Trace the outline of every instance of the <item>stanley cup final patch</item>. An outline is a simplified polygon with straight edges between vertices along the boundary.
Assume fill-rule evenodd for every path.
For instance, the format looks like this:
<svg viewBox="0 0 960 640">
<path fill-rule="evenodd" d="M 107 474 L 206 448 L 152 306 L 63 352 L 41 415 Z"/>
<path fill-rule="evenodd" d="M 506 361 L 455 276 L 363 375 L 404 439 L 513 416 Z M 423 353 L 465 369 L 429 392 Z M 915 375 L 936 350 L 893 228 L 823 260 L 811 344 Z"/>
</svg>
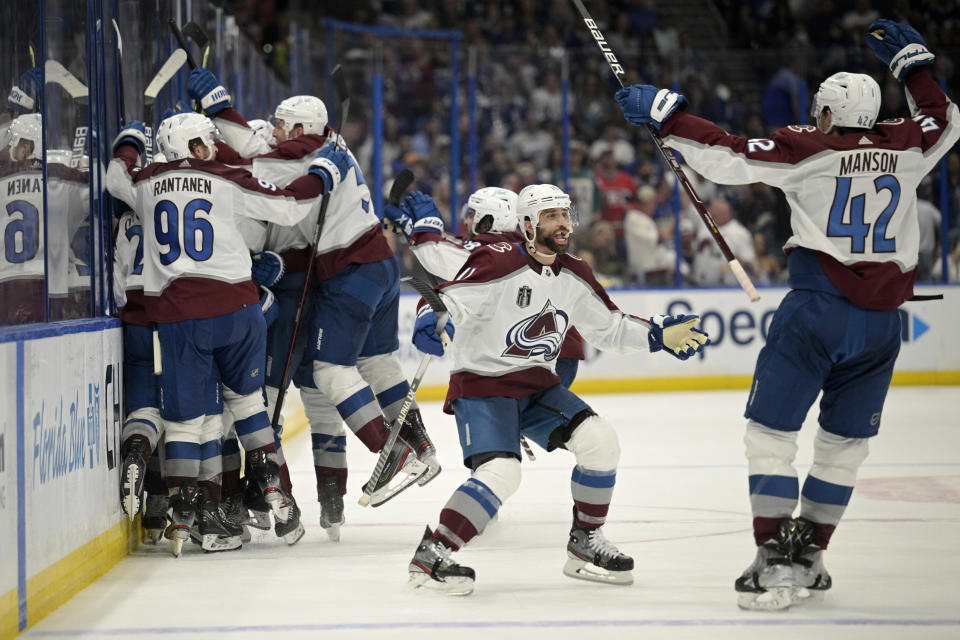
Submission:
<svg viewBox="0 0 960 640">
<path fill-rule="evenodd" d="M 523 308 L 528 307 L 531 301 L 532 290 L 529 286 L 523 285 L 518 290 L 516 302 L 519 308 Z"/>
</svg>

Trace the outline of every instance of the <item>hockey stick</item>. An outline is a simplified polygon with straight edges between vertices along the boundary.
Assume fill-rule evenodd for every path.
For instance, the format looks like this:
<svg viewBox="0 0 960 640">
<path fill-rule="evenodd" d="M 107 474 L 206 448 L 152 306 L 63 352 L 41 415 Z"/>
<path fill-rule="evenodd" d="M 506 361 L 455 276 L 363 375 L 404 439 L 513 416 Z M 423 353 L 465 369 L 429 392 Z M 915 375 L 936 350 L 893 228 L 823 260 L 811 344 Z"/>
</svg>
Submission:
<svg viewBox="0 0 960 640">
<path fill-rule="evenodd" d="M 369 489 L 375 485 L 377 480 L 382 474 L 390 453 L 397 441 L 401 426 L 404 422 L 414 402 L 416 393 L 432 358 L 431 354 L 425 353 L 422 358 L 397 417 L 386 441 L 379 452 L 379 456 L 369 481 L 364 484 L 363 493 L 358 501 L 361 506 L 369 506 L 372 494 Z M 446 350 L 450 340 L 446 332 L 445 327 L 449 314 L 439 295 L 431 286 L 424 282 L 411 277 L 406 277 L 402 280 L 412 285 L 421 295 L 436 315 L 437 321 L 435 330 Z M 390 196 L 395 191 L 392 187 Z"/>
<path fill-rule="evenodd" d="M 57 84 L 63 88 L 73 99 L 85 104 L 89 94 L 88 88 L 58 61 L 54 60 L 46 60 L 44 68 L 45 82 Z"/>
<path fill-rule="evenodd" d="M 186 52 L 188 65 L 191 70 L 197 68 L 198 65 L 190 52 L 182 32 L 177 25 L 174 19 L 170 18 L 168 22 L 169 27 L 180 48 Z"/>
<path fill-rule="evenodd" d="M 202 53 L 201 62 L 200 66 L 206 68 L 210 52 L 211 46 L 210 40 L 205 31 L 196 23 L 191 21 L 184 25 L 181 30 L 183 36 L 190 39 L 198 46 Z"/>
<path fill-rule="evenodd" d="M 300 329 L 303 313 L 310 284 L 312 280 L 313 268 L 331 193 L 327 191 L 322 197 L 315 234 L 309 247 L 309 254 L 292 334 L 290 340 L 283 369 L 272 421 L 274 431 L 279 430 L 280 418 L 288 384 L 292 359 Z M 339 64 L 334 67 L 331 73 L 337 95 L 340 101 L 339 128 L 336 134 L 335 143 L 339 149 L 342 138 L 339 134 L 346 120 L 350 105 L 350 98 L 344 74 Z"/>
<path fill-rule="evenodd" d="M 121 34 L 116 19 L 111 20 L 114 29 L 118 72 L 118 81 L 119 111 L 120 109 L 119 117 L 121 124 L 127 122 L 125 106 L 125 100 L 123 76 L 123 46 Z"/>
<path fill-rule="evenodd" d="M 729 267 L 740 285 L 747 294 L 752 302 L 759 300 L 760 296 L 747 274 L 727 244 L 711 215 L 695 191 L 672 152 L 668 151 L 658 133 L 652 126 L 648 126 L 648 131 L 663 157 L 684 189 L 710 233 L 726 259 Z M 622 87 L 627 87 L 626 74 L 596 23 L 590 16 L 581 0 L 572 0 L 588 29 L 597 43 L 614 75 Z"/>
<path fill-rule="evenodd" d="M 155 116 L 155 104 L 157 96 L 164 86 L 176 75 L 187 60 L 187 54 L 182 48 L 175 49 L 157 72 L 144 91 L 143 118 L 146 141 L 144 155 L 144 163 L 149 165 L 153 160 L 153 128 Z"/>
</svg>

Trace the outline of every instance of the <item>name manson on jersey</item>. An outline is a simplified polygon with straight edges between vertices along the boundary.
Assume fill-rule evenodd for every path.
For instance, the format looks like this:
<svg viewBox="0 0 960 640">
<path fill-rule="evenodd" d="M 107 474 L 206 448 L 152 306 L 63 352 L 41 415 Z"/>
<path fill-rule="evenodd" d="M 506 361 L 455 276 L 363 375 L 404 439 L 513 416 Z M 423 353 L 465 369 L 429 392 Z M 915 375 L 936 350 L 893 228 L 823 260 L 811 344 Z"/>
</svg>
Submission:
<svg viewBox="0 0 960 640">
<path fill-rule="evenodd" d="M 895 173 L 897 169 L 898 156 L 893 153 L 881 151 L 863 151 L 843 157 L 841 158 L 839 175 L 843 176 L 851 173 L 872 172 Z"/>
<path fill-rule="evenodd" d="M 201 177 L 169 176 L 171 177 L 159 178 L 153 183 L 153 195 L 155 196 L 172 191 L 189 191 L 210 194 L 212 193 L 212 183 L 210 179 Z"/>
</svg>

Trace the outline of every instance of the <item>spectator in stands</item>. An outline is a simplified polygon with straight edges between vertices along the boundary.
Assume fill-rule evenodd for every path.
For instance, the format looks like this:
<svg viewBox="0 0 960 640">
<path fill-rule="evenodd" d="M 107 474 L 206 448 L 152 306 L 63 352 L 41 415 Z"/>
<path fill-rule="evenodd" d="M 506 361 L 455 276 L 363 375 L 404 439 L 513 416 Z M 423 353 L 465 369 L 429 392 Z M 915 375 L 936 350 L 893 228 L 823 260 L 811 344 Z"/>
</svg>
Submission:
<svg viewBox="0 0 960 640">
<path fill-rule="evenodd" d="M 737 281 L 727 265 L 727 261 L 706 227 L 701 226 L 697 241 L 696 253 L 694 257 L 692 276 L 696 284 L 709 286 L 722 285 L 736 285 Z M 754 271 L 755 250 L 753 236 L 743 225 L 733 218 L 729 203 L 724 198 L 715 198 L 710 202 L 709 211 L 728 246 L 744 268 L 751 275 Z"/>
<path fill-rule="evenodd" d="M 638 190 L 636 203 L 626 211 L 623 224 L 627 263 L 627 279 L 635 284 L 653 286 L 662 286 L 672 280 L 675 263 L 675 252 L 664 245 L 661 241 L 661 230 L 653 216 L 657 205 L 656 189 L 648 185 L 643 185 Z"/>
<path fill-rule="evenodd" d="M 531 112 L 526 115 L 523 128 L 508 139 L 507 144 L 508 157 L 512 157 L 514 162 L 526 160 L 532 162 L 535 167 L 546 167 L 554 142 L 553 137 L 549 131 L 543 127 L 540 119 L 535 113 Z"/>
<path fill-rule="evenodd" d="M 947 282 L 960 282 L 960 229 L 953 229 L 948 236 L 947 277 Z M 943 272 L 941 259 L 940 259 L 938 250 L 932 269 L 932 279 L 935 281 L 941 281 Z"/>
<path fill-rule="evenodd" d="M 592 261 L 591 265 L 598 279 L 605 286 L 623 286 L 626 275 L 626 260 L 623 252 L 618 245 L 617 235 L 609 222 L 602 220 L 596 220 L 586 231 L 583 235 L 583 241 L 578 243 L 578 247 L 584 247 L 590 254 Z"/>
<path fill-rule="evenodd" d="M 594 177 L 594 171 L 588 166 L 586 145 L 578 140 L 572 140 L 570 144 L 569 157 L 569 187 L 564 189 L 570 196 L 572 201 L 577 207 L 581 226 L 585 228 L 589 227 L 593 220 L 599 207 L 599 196 Z M 552 179 L 546 181 L 564 187 L 564 178 L 562 164 L 562 148 L 559 144 L 554 147 L 555 169 Z"/>
<path fill-rule="evenodd" d="M 628 202 L 637 193 L 638 185 L 631 175 L 618 168 L 612 150 L 605 150 L 599 157 L 596 163 L 595 179 L 600 198 L 600 217 L 611 223 L 618 237 L 622 235 L 622 221 Z"/>
<path fill-rule="evenodd" d="M 602 136 L 593 143 L 590 148 L 590 159 L 596 161 L 606 151 L 611 151 L 618 168 L 629 169 L 633 166 L 636 155 L 635 147 L 627 139 L 623 128 L 618 123 L 610 122 L 604 126 Z"/>
</svg>

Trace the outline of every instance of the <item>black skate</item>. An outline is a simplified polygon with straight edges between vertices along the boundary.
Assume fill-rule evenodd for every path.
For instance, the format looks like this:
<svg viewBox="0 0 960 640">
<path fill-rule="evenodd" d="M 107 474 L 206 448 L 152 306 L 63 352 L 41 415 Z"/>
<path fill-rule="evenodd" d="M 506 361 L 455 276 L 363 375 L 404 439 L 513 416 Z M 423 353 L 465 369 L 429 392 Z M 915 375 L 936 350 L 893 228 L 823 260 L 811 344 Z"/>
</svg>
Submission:
<svg viewBox="0 0 960 640">
<path fill-rule="evenodd" d="M 165 494 L 148 494 L 146 501 L 146 510 L 141 520 L 142 534 L 142 541 L 146 544 L 155 545 L 163 534 L 167 526 L 168 522 L 167 512 L 169 504 L 169 497 Z"/>
<path fill-rule="evenodd" d="M 472 568 L 459 565 L 451 559 L 451 551 L 442 542 L 433 539 L 431 528 L 427 526 L 421 541 L 408 567 L 409 574 L 408 588 L 414 590 L 425 590 L 443 593 L 449 595 L 468 595 L 474 590 L 475 572 Z"/>
<path fill-rule="evenodd" d="M 227 523 L 236 527 L 240 527 L 242 531 L 241 538 L 241 542 L 250 542 L 251 536 L 248 526 L 252 522 L 248 511 L 244 504 L 244 499 L 242 491 L 226 495 L 221 502 L 221 508 Z"/>
<path fill-rule="evenodd" d="M 197 514 L 197 504 L 202 499 L 202 495 L 197 485 L 181 485 L 178 493 L 170 497 L 171 521 L 163 536 L 171 541 L 171 552 L 175 557 L 179 557 L 182 551 L 183 544 L 190 536 Z"/>
<path fill-rule="evenodd" d="M 618 585 L 629 585 L 633 583 L 632 571 L 635 563 L 632 558 L 620 552 L 616 546 L 605 538 L 601 527 L 593 529 L 585 529 L 577 526 L 575 519 L 576 508 L 574 506 L 574 523 L 570 531 L 567 552 L 568 558 L 563 569 L 563 574 L 573 578 Z"/>
<path fill-rule="evenodd" d="M 123 457 L 120 469 L 120 491 L 121 505 L 129 520 L 133 521 L 143 505 L 143 490 L 147 464 L 150 451 L 149 443 L 146 438 L 141 435 L 132 435 L 122 446 Z"/>
<path fill-rule="evenodd" d="M 442 469 L 436 455 L 436 450 L 428 435 L 420 413 L 418 409 L 412 409 L 408 413 L 404 422 L 401 427 L 400 437 L 404 438 L 409 444 L 420 461 L 428 466 L 428 470 L 420 478 L 416 483 L 420 486 L 424 486 L 437 476 Z"/>
<path fill-rule="evenodd" d="M 293 496 L 284 494 L 284 507 L 288 515 L 287 519 L 282 521 L 275 517 L 275 525 L 274 529 L 277 536 L 283 539 L 285 543 L 292 546 L 298 542 L 304 535 L 305 531 L 300 519 L 301 513 Z"/>
<path fill-rule="evenodd" d="M 829 590 L 832 586 L 832 578 L 824 566 L 822 557 L 824 549 L 812 542 L 814 527 L 813 523 L 801 517 L 795 520 L 797 533 L 791 556 L 794 575 L 795 586 L 799 588 L 798 596 L 805 597 L 803 590 L 818 592 Z"/>
<path fill-rule="evenodd" d="M 735 589 L 738 593 L 738 607 L 750 610 L 778 610 L 785 609 L 796 603 L 801 595 L 796 587 L 792 560 L 793 548 L 799 535 L 796 519 L 785 518 L 779 523 L 776 537 L 759 546 L 754 561 L 735 582 Z"/>
<path fill-rule="evenodd" d="M 275 517 L 284 521 L 288 518 L 283 492 L 279 475 L 279 466 L 273 461 L 268 458 L 268 454 L 260 448 L 250 453 L 250 470 L 260 489 L 264 500 L 273 512 Z"/>
<path fill-rule="evenodd" d="M 385 503 L 420 480 L 430 469 L 427 465 L 419 461 L 409 444 L 399 436 L 389 453 L 382 471 L 379 477 L 371 487 L 371 480 L 363 485 L 363 494 L 360 499 L 360 505 L 375 507 Z"/>
<path fill-rule="evenodd" d="M 270 513 L 271 509 L 264 499 L 257 482 L 246 476 L 241 481 L 244 489 L 243 496 L 243 501 L 250 515 L 247 526 L 266 531 L 270 530 L 271 526 Z"/>
<path fill-rule="evenodd" d="M 326 532 L 330 540 L 336 542 L 340 541 L 340 528 L 345 521 L 343 495 L 341 488 L 340 478 L 333 475 L 321 476 L 318 486 L 318 498 L 321 508 L 320 525 Z"/>
<path fill-rule="evenodd" d="M 205 552 L 213 552 L 237 549 L 241 547 L 241 537 L 243 533 L 243 527 L 232 523 L 228 521 L 220 503 L 210 500 L 205 500 L 199 512 L 199 524 L 197 529 L 201 539 L 201 545 Z"/>
</svg>

